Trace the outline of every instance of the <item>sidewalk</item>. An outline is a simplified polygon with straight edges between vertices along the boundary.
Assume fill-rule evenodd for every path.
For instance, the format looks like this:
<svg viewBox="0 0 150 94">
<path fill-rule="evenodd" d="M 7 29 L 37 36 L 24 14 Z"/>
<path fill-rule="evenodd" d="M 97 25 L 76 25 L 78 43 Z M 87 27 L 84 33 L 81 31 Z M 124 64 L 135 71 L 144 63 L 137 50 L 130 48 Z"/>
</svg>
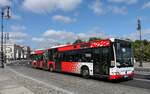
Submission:
<svg viewBox="0 0 150 94">
<path fill-rule="evenodd" d="M 139 62 L 137 62 L 134 64 L 135 70 L 135 71 L 146 72 L 150 72 L 150 62 L 144 63 L 142 63 L 143 67 L 139 67 Z"/>
<path fill-rule="evenodd" d="M 146 62 L 142 63 L 143 67 L 144 68 L 150 68 L 150 62 Z M 140 67 L 139 66 L 139 62 L 136 62 L 134 65 L 135 68 L 142 68 Z"/>
<path fill-rule="evenodd" d="M 22 85 L 20 84 L 10 76 L 9 77 L 10 72 L 9 74 L 8 70 L 0 68 L 0 94 L 35 94 L 28 89 Z"/>
<path fill-rule="evenodd" d="M 39 80 L 34 79 L 31 77 L 29 77 L 19 73 L 7 66 L 8 67 L 2 68 L 0 68 L 0 94 L 73 94 L 69 92 L 58 87 L 53 86 Z"/>
</svg>

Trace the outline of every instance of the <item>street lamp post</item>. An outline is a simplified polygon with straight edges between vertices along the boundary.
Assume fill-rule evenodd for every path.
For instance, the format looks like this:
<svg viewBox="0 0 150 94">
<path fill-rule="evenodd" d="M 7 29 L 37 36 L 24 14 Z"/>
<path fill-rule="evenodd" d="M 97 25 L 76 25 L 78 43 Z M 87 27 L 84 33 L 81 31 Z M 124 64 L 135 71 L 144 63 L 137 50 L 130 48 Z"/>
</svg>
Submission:
<svg viewBox="0 0 150 94">
<path fill-rule="evenodd" d="M 1 60 L 2 68 L 4 68 L 4 57 L 3 44 L 3 35 L 4 31 L 3 33 L 4 25 L 3 24 L 4 18 L 10 18 L 10 14 L 9 16 L 10 11 L 9 13 L 10 7 L 8 6 L 4 6 L 6 7 L 2 7 L 1 10 L 1 20 L 2 18 L 1 23 Z M 7 12 L 6 14 L 5 16 L 5 12 Z"/>
<path fill-rule="evenodd" d="M 9 40 L 9 33 L 5 33 L 4 39 L 5 45 L 5 65 L 7 62 L 7 54 L 6 56 L 7 52 L 6 50 L 7 46 L 7 40 Z"/>
<path fill-rule="evenodd" d="M 142 62 L 142 56 L 143 52 L 142 54 L 143 49 L 142 45 L 143 47 L 142 42 L 142 38 L 141 25 L 141 21 L 139 17 L 138 19 L 137 22 L 138 20 L 138 25 L 137 30 L 139 31 L 140 37 L 140 62 L 139 67 L 143 67 Z"/>
</svg>

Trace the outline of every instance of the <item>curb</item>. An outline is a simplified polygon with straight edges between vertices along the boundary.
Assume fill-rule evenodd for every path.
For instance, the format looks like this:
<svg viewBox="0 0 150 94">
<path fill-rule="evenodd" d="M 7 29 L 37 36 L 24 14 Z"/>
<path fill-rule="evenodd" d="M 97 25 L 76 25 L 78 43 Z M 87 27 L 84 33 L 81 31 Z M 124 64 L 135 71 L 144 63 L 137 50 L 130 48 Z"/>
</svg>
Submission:
<svg viewBox="0 0 150 94">
<path fill-rule="evenodd" d="M 150 68 L 135 68 L 135 71 L 142 72 L 150 72 Z"/>
</svg>

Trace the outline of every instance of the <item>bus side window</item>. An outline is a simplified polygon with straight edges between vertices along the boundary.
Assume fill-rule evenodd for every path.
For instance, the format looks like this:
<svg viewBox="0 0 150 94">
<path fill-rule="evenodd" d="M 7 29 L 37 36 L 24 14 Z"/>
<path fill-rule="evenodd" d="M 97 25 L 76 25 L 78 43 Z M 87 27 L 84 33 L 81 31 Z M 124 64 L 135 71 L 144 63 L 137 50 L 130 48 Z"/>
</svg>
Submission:
<svg viewBox="0 0 150 94">
<path fill-rule="evenodd" d="M 50 50 L 48 50 L 48 60 L 52 61 L 53 59 L 52 51 Z"/>
<path fill-rule="evenodd" d="M 64 62 L 69 62 L 70 60 L 70 56 L 69 52 L 64 52 L 62 60 L 66 61 Z"/>
<path fill-rule="evenodd" d="M 90 62 L 91 60 L 91 55 L 92 57 L 91 53 L 85 53 L 85 56 L 86 62 Z"/>
<path fill-rule="evenodd" d="M 107 62 L 109 53 L 109 49 L 107 48 L 103 48 L 103 61 L 106 62 Z"/>
<path fill-rule="evenodd" d="M 98 49 L 93 49 L 92 60 L 93 58 L 94 62 L 98 62 L 101 63 L 101 53 L 102 55 L 101 50 L 103 48 L 96 48 Z"/>
</svg>

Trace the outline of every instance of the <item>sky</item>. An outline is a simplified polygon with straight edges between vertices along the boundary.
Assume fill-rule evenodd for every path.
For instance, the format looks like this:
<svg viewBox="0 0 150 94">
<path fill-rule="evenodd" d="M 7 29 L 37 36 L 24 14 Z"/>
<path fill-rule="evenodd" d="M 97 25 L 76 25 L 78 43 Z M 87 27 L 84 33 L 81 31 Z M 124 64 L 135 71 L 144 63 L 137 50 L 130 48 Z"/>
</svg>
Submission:
<svg viewBox="0 0 150 94">
<path fill-rule="evenodd" d="M 137 18 L 141 19 L 142 33 L 142 39 L 150 40 L 150 0 L 0 0 L 0 8 L 7 6 L 11 6 L 11 19 L 4 19 L 4 32 L 9 33 L 10 39 L 7 41 L 10 43 L 14 43 L 29 46 L 33 49 L 42 48 L 47 48 L 57 44 L 62 44 L 75 42 L 74 41 L 79 38 L 83 40 L 88 40 L 89 37 L 93 37 L 110 38 L 114 37 L 117 38 L 128 38 L 134 40 L 139 39 L 139 32 L 135 29 L 137 29 Z"/>
</svg>

